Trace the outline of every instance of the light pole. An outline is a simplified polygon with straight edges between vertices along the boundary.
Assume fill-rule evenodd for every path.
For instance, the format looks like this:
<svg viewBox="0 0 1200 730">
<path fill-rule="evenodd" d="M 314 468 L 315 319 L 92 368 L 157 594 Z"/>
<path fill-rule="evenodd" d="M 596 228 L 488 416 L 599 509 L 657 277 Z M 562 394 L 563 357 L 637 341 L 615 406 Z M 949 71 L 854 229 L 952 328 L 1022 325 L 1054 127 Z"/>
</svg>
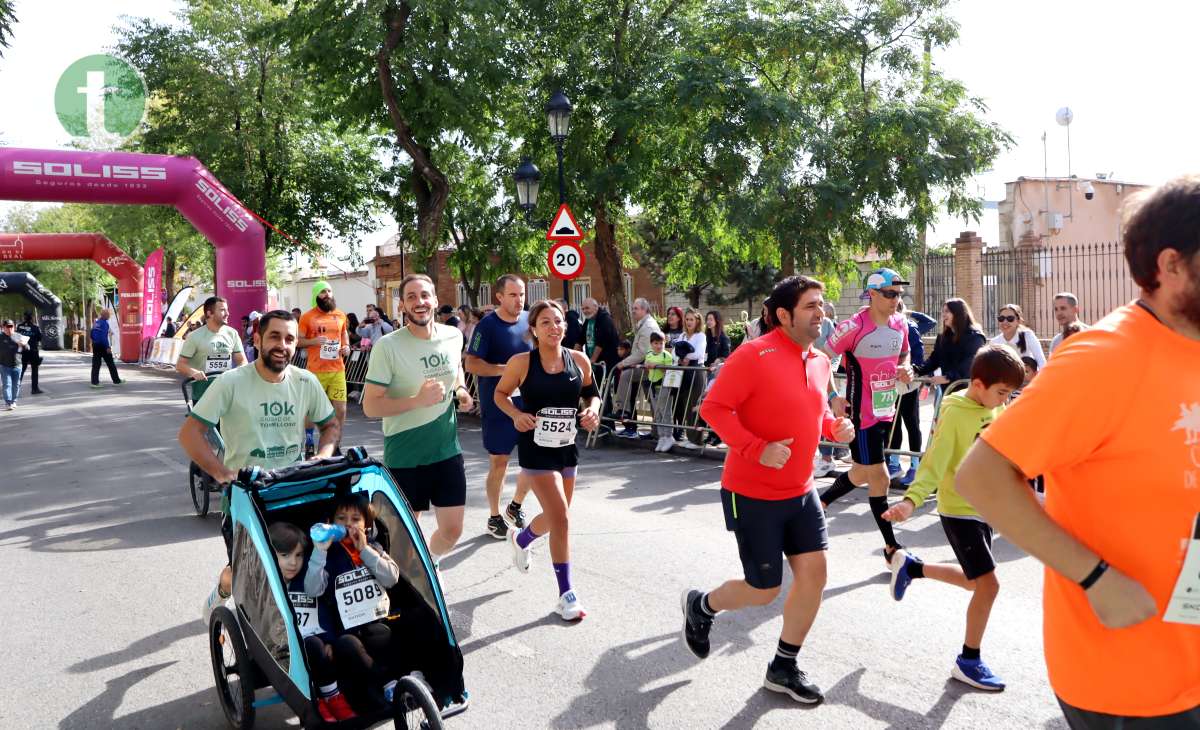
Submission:
<svg viewBox="0 0 1200 730">
<path fill-rule="evenodd" d="M 557 161 L 559 204 L 566 203 L 563 160 L 564 156 L 563 145 L 568 134 L 570 114 L 573 108 L 569 100 L 559 89 L 553 93 L 546 106 L 546 111 L 551 138 L 555 144 Z M 524 158 L 513 176 L 517 185 L 518 201 L 519 206 L 528 216 L 536 205 L 540 184 L 541 175 L 538 169 L 529 158 Z M 569 304 L 569 281 L 563 280 L 563 298 Z"/>
</svg>

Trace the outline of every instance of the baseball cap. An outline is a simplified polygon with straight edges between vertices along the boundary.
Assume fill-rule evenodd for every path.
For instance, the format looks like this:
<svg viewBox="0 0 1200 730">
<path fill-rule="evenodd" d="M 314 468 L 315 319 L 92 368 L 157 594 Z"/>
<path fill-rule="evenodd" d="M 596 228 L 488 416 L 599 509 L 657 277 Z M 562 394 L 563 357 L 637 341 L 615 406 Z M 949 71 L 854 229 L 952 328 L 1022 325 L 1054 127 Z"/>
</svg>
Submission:
<svg viewBox="0 0 1200 730">
<path fill-rule="evenodd" d="M 881 268 L 876 270 L 866 277 L 865 290 L 877 290 L 888 286 L 903 285 L 909 285 L 910 282 L 903 280 L 898 273 L 893 270 L 886 268 Z"/>
</svg>

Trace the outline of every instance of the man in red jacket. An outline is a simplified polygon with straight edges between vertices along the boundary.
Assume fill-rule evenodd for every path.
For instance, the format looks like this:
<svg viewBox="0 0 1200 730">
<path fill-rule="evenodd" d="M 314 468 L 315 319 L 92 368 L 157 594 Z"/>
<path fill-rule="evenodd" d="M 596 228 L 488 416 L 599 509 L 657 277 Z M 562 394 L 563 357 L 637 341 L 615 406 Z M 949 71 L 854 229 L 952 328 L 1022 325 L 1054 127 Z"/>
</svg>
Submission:
<svg viewBox="0 0 1200 730">
<path fill-rule="evenodd" d="M 778 283 L 764 305 L 772 332 L 743 344 L 728 358 L 699 412 L 729 447 L 723 471 L 721 497 L 727 529 L 735 533 L 745 578 L 730 580 L 708 593 L 689 588 L 682 596 L 685 644 L 698 658 L 705 658 L 710 651 L 709 632 L 717 612 L 770 604 L 780 592 L 784 556 L 795 578 L 784 606 L 784 623 L 775 657 L 767 669 L 764 687 L 812 705 L 824 699 L 821 691 L 798 667 L 795 659 L 818 611 L 826 578 L 827 536 L 824 513 L 813 486 L 812 456 L 821 437 L 849 443 L 855 432 L 849 419 L 833 417 L 826 400 L 830 371 L 830 358 L 812 346 L 819 336 L 824 304 L 822 283 L 802 276 L 791 276 Z"/>
</svg>

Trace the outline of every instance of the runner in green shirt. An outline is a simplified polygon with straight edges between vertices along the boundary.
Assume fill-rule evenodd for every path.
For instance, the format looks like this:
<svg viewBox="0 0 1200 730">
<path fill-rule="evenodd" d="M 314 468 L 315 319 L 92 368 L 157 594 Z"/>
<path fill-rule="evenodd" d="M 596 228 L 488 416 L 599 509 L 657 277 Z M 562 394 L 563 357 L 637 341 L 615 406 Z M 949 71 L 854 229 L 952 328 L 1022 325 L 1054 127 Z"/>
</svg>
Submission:
<svg viewBox="0 0 1200 730">
<path fill-rule="evenodd" d="M 180 430 L 178 438 L 184 451 L 202 470 L 221 483 L 233 482 L 242 467 L 255 466 L 270 469 L 286 466 L 302 459 L 306 419 L 318 425 L 320 432 L 317 457 L 330 457 L 340 436 L 340 427 L 332 406 L 314 375 L 291 365 L 297 342 L 297 325 L 291 314 L 280 309 L 263 314 L 253 343 L 261 356 L 253 362 L 234 369 L 212 383 L 207 397 L 198 402 Z M 228 564 L 222 572 L 217 587 L 205 602 L 204 615 L 231 593 L 232 575 Z M 208 445 L 205 432 L 219 424 L 227 448 L 223 462 Z M 223 500 L 222 532 L 228 552 L 231 548 L 232 528 Z"/>
<path fill-rule="evenodd" d="M 246 360 L 240 336 L 236 330 L 227 325 L 229 310 L 226 299 L 218 296 L 211 296 L 203 304 L 205 326 L 193 331 L 184 341 L 176 366 L 177 373 L 196 381 L 192 389 L 192 400 L 197 403 L 208 386 L 208 374 L 220 373 L 245 364 Z"/>
<path fill-rule="evenodd" d="M 437 528 L 427 542 L 435 565 L 453 548 L 462 533 L 466 493 L 465 465 L 457 435 L 456 401 L 459 410 L 468 411 L 474 403 L 464 385 L 461 358 L 464 338 L 456 327 L 435 323 L 438 302 L 433 282 L 423 274 L 405 276 L 401 284 L 402 305 L 407 324 L 380 339 L 372 348 L 362 403 L 365 415 L 382 418 L 385 441 L 384 463 L 416 514 L 436 506 Z"/>
</svg>

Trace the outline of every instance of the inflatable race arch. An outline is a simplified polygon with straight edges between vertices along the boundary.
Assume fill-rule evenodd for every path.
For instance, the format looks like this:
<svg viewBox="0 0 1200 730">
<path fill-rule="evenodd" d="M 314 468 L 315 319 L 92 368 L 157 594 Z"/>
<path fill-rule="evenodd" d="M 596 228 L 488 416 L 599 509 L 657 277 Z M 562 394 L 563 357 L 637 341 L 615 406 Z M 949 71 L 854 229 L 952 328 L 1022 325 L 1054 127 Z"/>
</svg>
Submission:
<svg viewBox="0 0 1200 730">
<path fill-rule="evenodd" d="M 136 363 L 140 349 L 142 310 L 143 268 L 105 236 L 90 233 L 56 234 L 0 233 L 0 265 L 8 261 L 35 260 L 91 259 L 117 279 L 118 310 L 115 314 L 119 327 L 121 360 Z M 136 326 L 129 323 L 137 322 Z"/>
<path fill-rule="evenodd" d="M 27 299 L 37 313 L 37 322 L 42 332 L 42 348 L 46 350 L 61 350 L 63 346 L 62 302 L 58 297 L 42 285 L 33 275 L 26 272 L 0 272 L 0 294 L 17 294 Z"/>
<path fill-rule="evenodd" d="M 41 150 L 0 147 L 0 200 L 118 204 L 171 205 L 215 246 L 215 292 L 228 300 L 233 322 L 255 310 L 264 310 L 267 296 L 265 238 L 263 227 L 219 181 L 195 158 L 122 152 L 100 152 L 76 150 Z M 122 355 L 139 352 L 137 344 L 142 328 L 141 288 L 140 281 L 126 310 L 126 290 L 121 290 L 120 336 L 130 336 L 134 347 L 126 350 L 126 340 L 122 339 Z M 0 253 L 0 262 L 8 257 Z"/>
</svg>

